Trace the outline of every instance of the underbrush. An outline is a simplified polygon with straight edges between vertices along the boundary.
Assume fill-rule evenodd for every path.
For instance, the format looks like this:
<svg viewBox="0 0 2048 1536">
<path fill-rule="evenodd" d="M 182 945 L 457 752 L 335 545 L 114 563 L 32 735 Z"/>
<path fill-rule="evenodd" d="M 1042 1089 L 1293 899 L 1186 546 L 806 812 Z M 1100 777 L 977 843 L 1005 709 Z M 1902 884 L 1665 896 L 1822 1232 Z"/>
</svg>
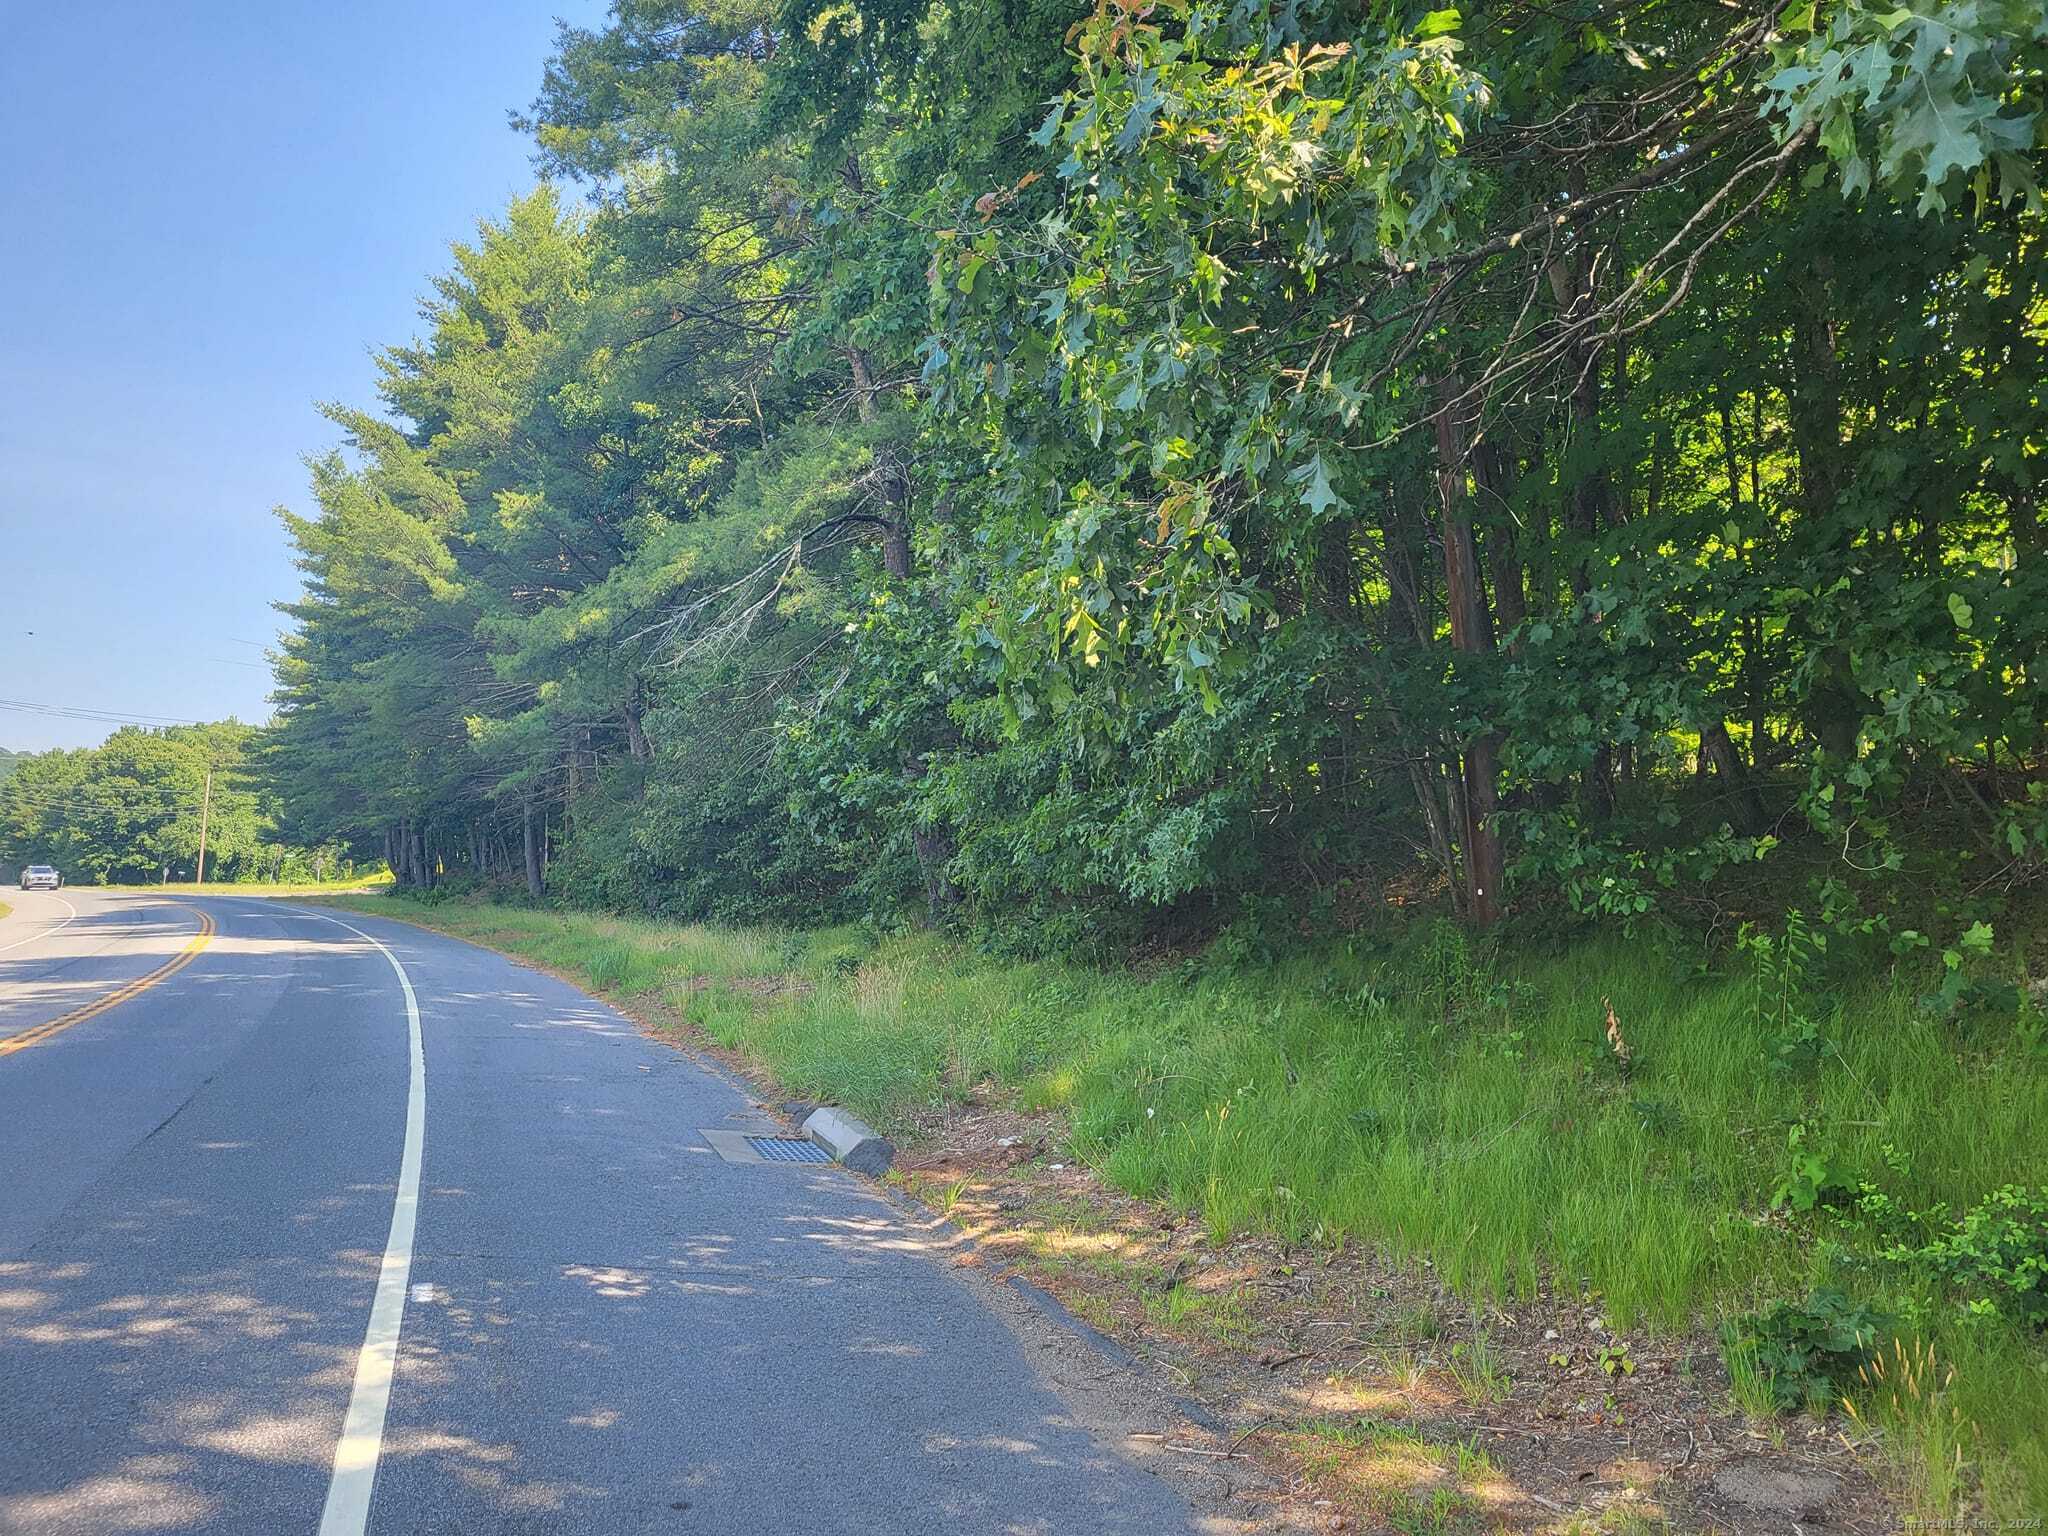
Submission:
<svg viewBox="0 0 2048 1536">
<path fill-rule="evenodd" d="M 1910 1508 L 1925 1518 L 2027 1514 L 2048 1502 L 2048 1356 L 2027 1305 L 2029 1229 L 2002 1226 L 1984 1264 L 1958 1270 L 1957 1252 L 1990 1242 L 1971 1222 L 2004 1189 L 2048 1186 L 2048 1064 L 2032 1014 L 1972 1022 L 1928 1005 L 1925 975 L 1874 967 L 1823 987 L 1782 944 L 1710 968 L 1625 939 L 1591 940 L 1511 962 L 1490 962 L 1447 923 L 1234 968 L 1192 964 L 1146 976 L 986 959 L 932 934 L 874 940 L 859 930 L 720 930 L 496 907 L 417 908 L 387 899 L 357 902 L 534 959 L 622 997 L 653 995 L 768 1070 L 793 1095 L 839 1098 L 888 1128 L 980 1088 L 1068 1118 L 1073 1151 L 1117 1187 L 1198 1213 L 1217 1236 L 1258 1229 L 1314 1246 L 1356 1240 L 1424 1261 L 1467 1297 L 1511 1303 L 1547 1285 L 1598 1302 L 1614 1328 L 1671 1331 L 1726 1323 L 1738 1388 L 1758 1406 L 1851 1398 L 1897 1465 Z M 1885 1327 L 1866 1352 L 1787 1386 L 1757 1377 L 1846 1313 L 1824 1313 L 1809 1325 L 1776 1305 L 1840 1293 Z"/>
</svg>

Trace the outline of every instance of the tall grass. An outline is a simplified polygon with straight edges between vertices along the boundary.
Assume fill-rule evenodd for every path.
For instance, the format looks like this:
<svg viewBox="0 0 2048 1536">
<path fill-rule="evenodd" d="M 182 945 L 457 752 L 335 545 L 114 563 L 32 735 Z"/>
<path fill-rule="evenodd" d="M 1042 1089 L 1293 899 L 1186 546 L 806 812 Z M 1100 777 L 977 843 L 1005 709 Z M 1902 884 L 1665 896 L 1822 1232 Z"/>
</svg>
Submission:
<svg viewBox="0 0 2048 1536">
<path fill-rule="evenodd" d="M 655 991 L 726 1044 L 746 1051 L 796 1094 L 838 1097 L 885 1126 L 990 1081 L 1069 1119 L 1074 1150 L 1118 1186 L 1198 1214 L 1218 1236 L 1255 1229 L 1322 1244 L 1350 1238 L 1433 1263 L 1446 1281 L 1472 1298 L 1517 1299 L 1547 1283 L 1599 1302 L 1615 1327 L 1679 1330 L 1844 1279 L 1845 1254 L 1768 1209 L 1795 1124 L 1836 1168 L 1880 1177 L 1904 1207 L 1965 1209 L 2001 1183 L 2048 1184 L 2048 1065 L 2010 1044 L 1966 1046 L 1915 1006 L 1917 987 L 1876 975 L 1849 990 L 1826 1025 L 1831 1049 L 1811 1073 L 1774 1070 L 1770 1035 L 1747 974 L 1712 974 L 1619 939 L 1493 967 L 1476 964 L 1454 930 L 1426 929 L 1402 944 L 1329 949 L 1254 975 L 1184 969 L 1146 979 L 1057 964 L 993 962 L 928 934 L 870 942 L 851 929 L 801 933 L 683 928 L 576 915 L 448 906 L 406 915 L 538 960 L 622 995 Z M 1996 1324 L 1964 1328 L 1951 1310 L 1892 1287 L 1883 1266 L 1859 1265 L 1851 1244 L 1851 1288 L 1924 1326 L 1954 1370 L 1943 1405 L 1982 1434 L 1985 1490 L 2011 1511 L 2048 1502 L 2048 1362 L 2038 1342 Z M 1626 1073 L 1604 1029 L 1609 1004 L 1630 1050 Z M 739 989 L 717 983 L 773 976 L 783 984 Z"/>
</svg>

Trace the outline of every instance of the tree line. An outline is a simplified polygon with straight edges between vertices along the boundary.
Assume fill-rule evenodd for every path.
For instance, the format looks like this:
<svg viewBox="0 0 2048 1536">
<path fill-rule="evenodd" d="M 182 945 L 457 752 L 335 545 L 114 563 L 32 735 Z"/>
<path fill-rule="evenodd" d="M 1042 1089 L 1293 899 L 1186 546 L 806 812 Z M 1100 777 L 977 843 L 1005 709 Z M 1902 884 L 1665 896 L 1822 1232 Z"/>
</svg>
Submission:
<svg viewBox="0 0 2048 1536">
<path fill-rule="evenodd" d="M 99 747 L 31 753 L 0 753 L 0 865 L 16 875 L 26 863 L 50 863 L 72 883 L 134 883 L 194 879 L 203 845 L 208 879 L 257 881 L 330 878 L 340 874 L 345 853 L 339 843 L 323 847 L 294 846 L 279 836 L 279 809 L 260 772 L 261 730 L 230 721 L 206 725 L 118 729 Z"/>
<path fill-rule="evenodd" d="M 331 408 L 344 444 L 314 464 L 315 514 L 284 517 L 302 569 L 265 767 L 299 839 L 346 838 L 414 884 L 500 878 L 570 902 L 749 919 L 922 909 L 1056 942 L 1416 893 L 1486 924 L 1516 902 L 1611 916 L 1722 903 L 1760 872 L 1795 871 L 1836 903 L 1883 907 L 1904 869 L 1971 898 L 2023 887 L 2048 857 L 2044 674 L 2042 93 L 2048 19 L 2040 0 L 1953 0 L 1889 12 L 1848 0 L 1364 6 L 1205 0 L 951 7 L 906 0 L 619 0 L 602 28 L 564 27 L 525 114 L 543 184 L 461 246 L 423 304 L 421 334 L 381 352 L 380 409 Z"/>
</svg>

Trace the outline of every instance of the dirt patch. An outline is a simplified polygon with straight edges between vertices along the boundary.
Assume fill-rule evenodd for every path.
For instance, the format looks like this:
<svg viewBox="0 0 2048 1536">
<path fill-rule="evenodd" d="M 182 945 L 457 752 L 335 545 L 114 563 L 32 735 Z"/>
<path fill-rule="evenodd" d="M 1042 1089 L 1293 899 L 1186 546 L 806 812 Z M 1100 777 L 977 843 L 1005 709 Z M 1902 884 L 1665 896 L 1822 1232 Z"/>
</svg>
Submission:
<svg viewBox="0 0 2048 1536">
<path fill-rule="evenodd" d="M 1752 1458 L 1731 1462 L 1714 1473 L 1710 1483 L 1714 1492 L 1733 1504 L 1747 1508 L 1786 1514 L 1801 1522 L 1825 1521 L 1826 1511 L 1840 1493 L 1840 1478 L 1833 1473 L 1772 1464 Z"/>
<path fill-rule="evenodd" d="M 1087 1167 L 1061 1163 L 1057 1122 L 994 1107 L 962 1109 L 903 1155 L 900 1178 L 974 1237 L 990 1262 L 1008 1263 L 1166 1376 L 1238 1437 L 1237 1450 L 1284 1483 L 1298 1528 L 1334 1530 L 1725 1531 L 1888 1531 L 1896 1525 L 1883 1495 L 1832 1425 L 1803 1419 L 1756 1426 L 1731 1407 L 1718 1351 L 1709 1337 L 1653 1338 L 1612 1332 L 1596 1306 L 1546 1293 L 1508 1309 L 1473 1309 L 1453 1296 L 1426 1265 L 1397 1266 L 1358 1246 L 1311 1251 L 1260 1238 L 1216 1244 L 1199 1220 L 1105 1188 Z"/>
</svg>

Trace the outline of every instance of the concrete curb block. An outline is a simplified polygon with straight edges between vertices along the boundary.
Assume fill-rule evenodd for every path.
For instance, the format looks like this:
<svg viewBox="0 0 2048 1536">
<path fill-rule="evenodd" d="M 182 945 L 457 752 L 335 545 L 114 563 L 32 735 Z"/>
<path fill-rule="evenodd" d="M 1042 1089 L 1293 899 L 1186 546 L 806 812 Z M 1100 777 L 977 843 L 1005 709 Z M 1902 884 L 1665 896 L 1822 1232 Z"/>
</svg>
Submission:
<svg viewBox="0 0 2048 1536">
<path fill-rule="evenodd" d="M 857 1172 L 875 1176 L 885 1173 L 893 1162 L 895 1147 L 875 1130 L 840 1108 L 828 1106 L 815 1109 L 803 1123 L 804 1133 L 832 1153 L 836 1161 Z"/>
</svg>

